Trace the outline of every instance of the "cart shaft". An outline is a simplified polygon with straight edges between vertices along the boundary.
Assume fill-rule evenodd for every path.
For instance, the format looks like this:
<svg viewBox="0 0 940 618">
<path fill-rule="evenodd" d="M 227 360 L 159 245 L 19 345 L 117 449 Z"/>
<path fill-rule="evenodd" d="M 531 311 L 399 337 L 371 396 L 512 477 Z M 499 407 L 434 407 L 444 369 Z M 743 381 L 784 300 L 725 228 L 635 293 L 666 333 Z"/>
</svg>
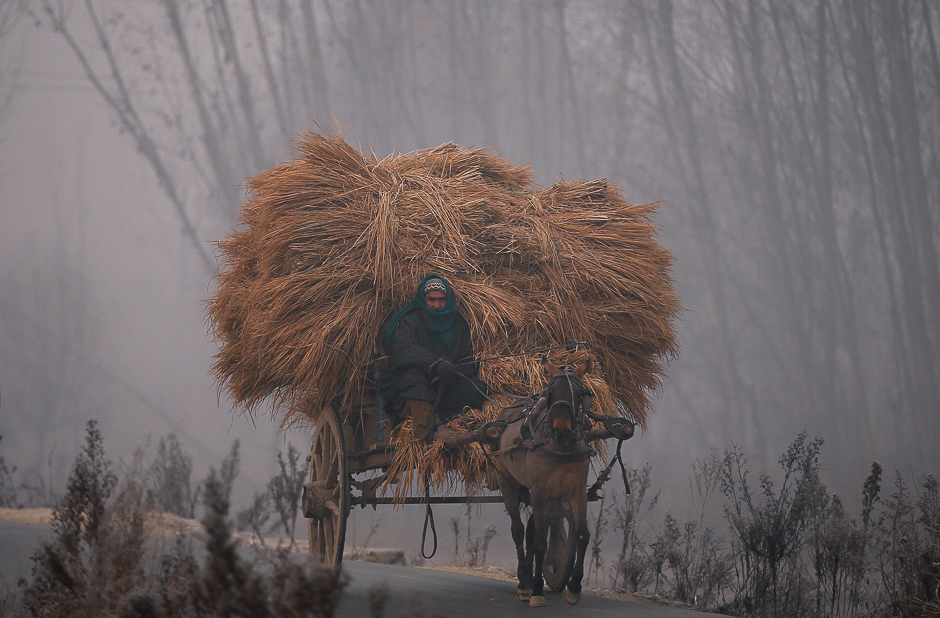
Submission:
<svg viewBox="0 0 940 618">
<path fill-rule="evenodd" d="M 397 500 L 391 497 L 378 497 L 369 499 L 358 496 L 353 496 L 351 503 L 353 506 L 401 504 L 415 505 L 434 504 L 468 504 L 491 503 L 502 503 L 504 498 L 500 495 L 491 495 L 487 496 L 442 496 L 420 497 L 405 497 Z"/>
</svg>

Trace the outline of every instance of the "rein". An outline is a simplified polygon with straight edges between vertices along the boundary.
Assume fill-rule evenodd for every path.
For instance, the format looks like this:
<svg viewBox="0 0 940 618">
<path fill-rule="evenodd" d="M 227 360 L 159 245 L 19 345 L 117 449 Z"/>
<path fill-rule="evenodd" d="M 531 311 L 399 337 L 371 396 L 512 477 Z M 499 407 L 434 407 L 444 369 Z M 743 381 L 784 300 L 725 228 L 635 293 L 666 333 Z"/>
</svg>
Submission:
<svg viewBox="0 0 940 618">
<path fill-rule="evenodd" d="M 559 349 L 567 349 L 573 346 L 583 345 L 586 346 L 587 342 L 577 341 L 570 339 L 566 344 L 547 347 L 530 351 L 495 356 L 476 359 L 472 359 L 455 363 L 457 367 L 479 362 L 484 362 L 509 358 L 538 354 L 542 354 Z"/>
<path fill-rule="evenodd" d="M 495 401 L 483 390 L 477 386 L 473 379 L 457 371 L 455 375 L 465 380 L 488 401 L 503 410 L 513 407 L 514 406 L 501 406 Z M 523 401 L 534 399 L 537 395 L 522 396 L 504 392 L 493 388 L 489 385 L 485 384 L 489 392 L 494 394 L 500 396 Z"/>
</svg>

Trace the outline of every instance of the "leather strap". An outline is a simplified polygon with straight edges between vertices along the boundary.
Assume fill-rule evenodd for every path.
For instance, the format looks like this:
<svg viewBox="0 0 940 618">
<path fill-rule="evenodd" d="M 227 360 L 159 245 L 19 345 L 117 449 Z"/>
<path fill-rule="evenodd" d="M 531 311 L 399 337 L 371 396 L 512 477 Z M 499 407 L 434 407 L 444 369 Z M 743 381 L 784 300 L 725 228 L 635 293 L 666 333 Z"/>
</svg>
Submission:
<svg viewBox="0 0 940 618">
<path fill-rule="evenodd" d="M 433 558 L 436 553 L 438 546 L 438 539 L 432 510 L 429 498 L 430 496 L 429 481 L 425 482 L 426 511 L 422 534 L 421 551 L 421 556 L 426 560 Z M 430 555 L 426 555 L 426 549 L 427 532 L 429 523 L 431 528 L 433 544 Z"/>
</svg>

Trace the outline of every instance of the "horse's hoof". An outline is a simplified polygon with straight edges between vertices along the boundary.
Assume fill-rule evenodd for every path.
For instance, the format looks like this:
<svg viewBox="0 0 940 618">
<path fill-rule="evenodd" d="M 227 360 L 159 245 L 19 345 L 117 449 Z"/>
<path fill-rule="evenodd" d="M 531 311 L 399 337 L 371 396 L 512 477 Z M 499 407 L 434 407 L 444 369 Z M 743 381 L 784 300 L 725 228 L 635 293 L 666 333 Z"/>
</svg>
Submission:
<svg viewBox="0 0 940 618">
<path fill-rule="evenodd" d="M 546 606 L 546 602 L 544 596 L 538 596 L 534 595 L 529 598 L 529 607 L 542 607 Z"/>
<path fill-rule="evenodd" d="M 566 588 L 564 591 L 564 597 L 567 602 L 571 605 L 576 605 L 579 601 L 581 596 L 580 592 L 576 593 L 572 592 Z"/>
<path fill-rule="evenodd" d="M 531 596 L 531 590 L 517 589 L 516 596 L 519 601 L 529 601 Z"/>
</svg>

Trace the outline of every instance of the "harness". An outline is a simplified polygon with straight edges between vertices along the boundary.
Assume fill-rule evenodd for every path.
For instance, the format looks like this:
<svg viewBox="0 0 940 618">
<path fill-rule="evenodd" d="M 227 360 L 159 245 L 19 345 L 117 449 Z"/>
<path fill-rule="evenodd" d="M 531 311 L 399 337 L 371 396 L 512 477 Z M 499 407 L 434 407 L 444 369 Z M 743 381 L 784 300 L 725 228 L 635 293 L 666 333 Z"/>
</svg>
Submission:
<svg viewBox="0 0 940 618">
<path fill-rule="evenodd" d="M 586 412 L 574 401 L 559 400 L 553 403 L 550 409 L 545 409 L 547 402 L 547 388 L 538 395 L 537 402 L 533 405 L 536 396 L 522 397 L 490 389 L 494 394 L 513 397 L 527 402 L 520 414 L 509 420 L 494 421 L 485 425 L 477 431 L 484 431 L 488 425 L 499 424 L 507 426 L 522 421 L 520 432 L 522 440 L 505 448 L 491 452 L 484 451 L 487 457 L 504 454 L 516 450 L 522 449 L 557 462 L 571 462 L 582 461 L 594 456 L 597 452 L 588 444 L 575 451 L 561 451 L 550 447 L 548 441 L 536 439 L 539 430 L 551 415 L 553 410 L 559 406 L 567 406 L 572 412 L 571 416 L 575 425 L 573 438 L 576 442 L 584 439 L 584 428 L 578 412 Z M 581 381 L 568 367 L 564 372 L 554 376 L 552 381 L 563 377 L 569 381 L 569 389 L 574 397 L 574 381 L 583 390 L 585 390 Z M 487 395 L 488 400 L 494 403 Z"/>
<path fill-rule="evenodd" d="M 555 401 L 536 421 L 536 426 L 530 428 L 530 436 L 525 444 L 528 451 L 556 462 L 572 462 L 581 461 L 593 457 L 597 452 L 587 443 L 582 421 L 583 407 L 576 398 L 575 391 L 575 385 L 581 390 L 580 398 L 590 397 L 590 392 L 584 386 L 580 378 L 570 366 L 565 366 L 561 372 L 550 379 L 549 388 L 554 381 L 562 378 L 566 379 L 572 399 Z M 560 451 L 549 447 L 547 441 L 534 439 L 542 423 L 551 418 L 555 409 L 567 407 L 574 425 L 572 438 L 575 443 L 581 442 L 585 445 L 576 451 Z"/>
<path fill-rule="evenodd" d="M 544 442 L 533 438 L 534 431 L 548 418 L 550 414 L 541 414 L 540 404 L 546 400 L 547 388 L 539 396 L 539 404 L 527 406 L 521 414 L 508 421 L 496 421 L 486 424 L 481 430 L 492 424 L 512 424 L 521 420 L 526 421 L 520 429 L 523 441 L 489 453 L 484 447 L 483 452 L 491 466 L 505 479 L 518 486 L 517 482 L 502 471 L 491 458 L 519 449 L 524 449 L 537 455 L 559 462 L 573 462 L 593 457 L 597 452 L 588 444 L 584 448 L 574 452 L 562 452 L 546 447 Z M 573 381 L 584 391 L 583 396 L 587 401 L 580 406 L 580 414 L 592 421 L 601 423 L 613 436 L 618 437 L 615 453 L 608 463 L 599 473 L 595 482 L 588 490 L 588 496 L 597 499 L 603 486 L 609 479 L 614 463 L 619 464 L 626 494 L 631 492 L 621 452 L 623 443 L 631 434 L 632 424 L 628 419 L 596 414 L 591 411 L 593 397 L 570 367 L 564 367 L 564 373 L 554 376 L 553 380 L 564 376 L 569 382 L 569 389 L 574 394 Z M 553 405 L 567 405 L 577 412 L 573 415 L 577 423 L 575 440 L 584 436 L 583 425 L 578 417 L 576 402 L 557 401 Z M 520 399 L 534 400 L 534 396 L 522 397 L 490 389 L 494 394 Z"/>
<path fill-rule="evenodd" d="M 504 392 L 488 387 L 490 393 L 524 402 L 520 413 L 507 420 L 497 420 L 486 423 L 473 432 L 480 443 L 489 441 L 485 438 L 488 428 L 501 427 L 503 431 L 510 425 L 523 421 L 520 431 L 521 440 L 503 449 L 490 451 L 485 447 L 481 449 L 488 463 L 502 479 L 518 489 L 525 487 L 496 464 L 493 457 L 521 449 L 556 462 L 563 463 L 583 461 L 596 455 L 596 450 L 587 443 L 582 417 L 601 423 L 615 436 L 623 435 L 620 428 L 630 423 L 625 419 L 595 414 L 590 410 L 593 395 L 569 365 L 550 379 L 549 387 L 554 380 L 563 378 L 567 380 L 572 397 L 572 401 L 558 400 L 547 411 L 548 387 L 537 395 L 522 396 Z M 573 438 L 575 442 L 582 441 L 585 445 L 576 451 L 560 451 L 549 447 L 547 441 L 536 439 L 537 432 L 557 406 L 567 406 L 571 411 L 571 417 L 574 423 Z M 625 438 L 619 438 L 615 455 L 602 471 L 587 493 L 596 499 L 604 483 L 608 480 L 614 462 L 619 462 L 626 493 L 631 493 L 621 453 L 622 444 Z M 421 553 L 425 559 L 433 558 L 437 549 L 437 532 L 428 498 L 422 538 Z M 495 405 L 499 405 L 469 377 L 457 372 L 457 376 L 467 381 L 487 400 Z M 434 545 L 429 556 L 425 551 L 426 534 L 430 524 Z M 581 389 L 581 399 L 587 398 L 587 405 L 579 405 L 575 398 L 575 384 Z M 430 489 L 426 479 L 425 484 L 425 495 L 429 497 Z M 516 406 L 500 406 L 502 411 Z"/>
</svg>

